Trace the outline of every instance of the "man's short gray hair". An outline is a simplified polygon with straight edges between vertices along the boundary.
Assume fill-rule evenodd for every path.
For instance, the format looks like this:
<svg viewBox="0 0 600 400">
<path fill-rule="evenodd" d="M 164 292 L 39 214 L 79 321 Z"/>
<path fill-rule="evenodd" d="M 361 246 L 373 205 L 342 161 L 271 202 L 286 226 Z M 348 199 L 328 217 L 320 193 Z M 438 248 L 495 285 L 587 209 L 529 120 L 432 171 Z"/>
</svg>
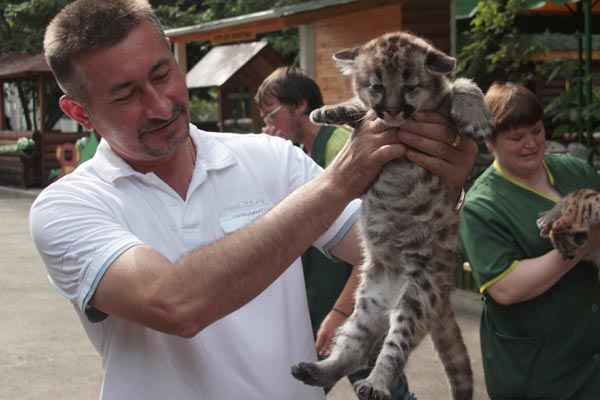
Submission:
<svg viewBox="0 0 600 400">
<path fill-rule="evenodd" d="M 77 100 L 83 102 L 87 102 L 86 77 L 78 70 L 76 62 L 78 57 L 93 51 L 111 46 L 121 41 L 142 22 L 148 21 L 155 27 L 158 35 L 168 43 L 162 27 L 151 6 L 147 0 L 78 0 L 69 4 L 55 16 L 46 29 L 44 40 L 44 52 L 46 59 L 64 93 Z"/>
</svg>

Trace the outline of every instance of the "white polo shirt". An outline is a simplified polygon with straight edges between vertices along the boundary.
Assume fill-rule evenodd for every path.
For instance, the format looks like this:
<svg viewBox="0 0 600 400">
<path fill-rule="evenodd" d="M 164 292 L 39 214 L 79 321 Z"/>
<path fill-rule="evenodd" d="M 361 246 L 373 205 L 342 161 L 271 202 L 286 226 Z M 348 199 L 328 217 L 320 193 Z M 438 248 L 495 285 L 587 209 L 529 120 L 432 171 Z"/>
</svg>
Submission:
<svg viewBox="0 0 600 400">
<path fill-rule="evenodd" d="M 32 237 L 47 267 L 49 277 L 54 286 L 72 302 L 91 341 L 102 356 L 104 373 L 101 399 L 129 399 L 292 400 L 325 399 L 322 389 L 305 385 L 291 377 L 290 366 L 300 361 L 316 359 L 308 311 L 301 263 L 299 258 L 269 287 L 245 306 L 209 326 L 191 340 L 169 335 L 111 316 L 101 322 L 90 323 L 83 312 L 103 274 L 117 256 L 130 247 L 140 244 L 152 246 L 173 261 L 246 225 L 264 213 L 293 190 L 319 173 L 321 169 L 290 142 L 264 135 L 246 135 L 202 132 L 190 125 L 190 130 L 198 152 L 196 169 L 185 201 L 153 173 L 142 174 L 133 170 L 102 140 L 94 157 L 42 192 L 35 201 L 30 214 Z M 335 245 L 355 220 L 360 208 L 356 200 L 349 205 L 339 218 L 315 244 L 326 251 Z"/>
</svg>

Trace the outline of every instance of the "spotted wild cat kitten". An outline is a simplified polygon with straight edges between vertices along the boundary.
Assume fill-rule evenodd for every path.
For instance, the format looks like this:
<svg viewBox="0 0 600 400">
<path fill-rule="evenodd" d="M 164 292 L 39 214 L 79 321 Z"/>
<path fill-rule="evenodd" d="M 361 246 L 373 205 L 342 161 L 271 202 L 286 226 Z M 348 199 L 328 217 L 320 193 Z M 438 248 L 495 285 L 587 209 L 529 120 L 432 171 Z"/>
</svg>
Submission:
<svg viewBox="0 0 600 400">
<path fill-rule="evenodd" d="M 536 222 L 542 237 L 549 238 L 563 259 L 573 259 L 579 249 L 584 247 L 588 243 L 592 226 L 600 224 L 600 193 L 590 188 L 584 188 L 564 196 L 551 210 L 541 213 Z M 600 248 L 585 257 L 584 261 L 591 261 L 599 270 L 599 281 L 600 279 Z"/>
<path fill-rule="evenodd" d="M 456 267 L 459 263 L 458 214 L 455 209 L 456 200 L 439 177 L 403 158 L 388 163 L 363 198 L 361 214 L 361 234 L 364 256 L 354 312 L 339 330 L 328 359 L 315 363 L 302 362 L 292 367 L 292 375 L 310 385 L 329 386 L 344 376 L 365 366 L 369 352 L 383 339 L 383 346 L 371 373 L 366 379 L 354 383 L 354 389 L 360 399 L 390 399 L 389 386 L 403 373 L 409 354 L 429 332 L 446 372 L 454 399 L 471 399 L 473 390 L 472 374 L 469 357 L 451 307 L 449 296 L 454 284 Z M 493 120 L 484 102 L 481 90 L 469 80 L 463 79 L 450 82 L 446 75 L 454 69 L 455 60 L 434 48 L 424 40 L 403 32 L 396 32 L 379 37 L 359 47 L 338 52 L 333 57 L 344 73 L 352 76 L 356 98 L 344 103 L 322 107 L 311 114 L 312 122 L 355 125 L 370 108 L 389 125 L 398 126 L 419 111 L 434 111 L 451 119 L 461 134 L 478 141 L 488 138 L 493 127 Z"/>
</svg>

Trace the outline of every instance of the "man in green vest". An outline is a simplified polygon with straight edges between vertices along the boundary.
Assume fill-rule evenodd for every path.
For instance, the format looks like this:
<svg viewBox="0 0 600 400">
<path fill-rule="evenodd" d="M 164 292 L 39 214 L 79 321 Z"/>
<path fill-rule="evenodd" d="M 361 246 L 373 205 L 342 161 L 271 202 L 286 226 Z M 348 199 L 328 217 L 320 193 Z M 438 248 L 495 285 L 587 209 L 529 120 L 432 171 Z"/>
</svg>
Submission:
<svg viewBox="0 0 600 400">
<path fill-rule="evenodd" d="M 334 125 L 315 125 L 309 119 L 310 112 L 323 106 L 322 94 L 317 83 L 300 68 L 293 66 L 279 67 L 261 83 L 255 98 L 265 123 L 264 133 L 290 140 L 303 149 L 321 167 L 326 168 L 341 149 L 352 133 L 348 130 Z M 358 281 L 358 268 L 344 262 L 337 262 L 327 257 L 312 246 L 302 255 L 302 259 L 310 316 L 318 354 L 321 358 L 327 354 L 336 329 L 351 315 L 354 305 L 353 294 Z M 391 388 L 393 400 L 411 400 L 415 397 L 410 393 L 405 380 L 401 379 Z M 371 368 L 356 372 L 348 377 L 351 382 L 366 378 L 370 372 Z M 374 363 L 376 354 L 370 360 Z"/>
</svg>

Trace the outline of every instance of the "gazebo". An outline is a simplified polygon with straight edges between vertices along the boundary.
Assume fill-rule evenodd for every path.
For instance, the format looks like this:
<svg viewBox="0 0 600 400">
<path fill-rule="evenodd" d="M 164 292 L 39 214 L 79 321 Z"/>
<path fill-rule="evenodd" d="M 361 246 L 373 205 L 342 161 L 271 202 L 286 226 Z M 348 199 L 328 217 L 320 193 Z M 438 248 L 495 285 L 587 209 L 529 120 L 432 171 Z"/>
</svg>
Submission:
<svg viewBox="0 0 600 400">
<path fill-rule="evenodd" d="M 74 143 L 80 138 L 88 134 L 84 132 L 63 132 L 51 131 L 52 127 L 45 126 L 44 113 L 46 99 L 44 93 L 44 86 L 54 81 L 54 77 L 42 54 L 34 55 L 19 53 L 10 53 L 0 57 L 0 146 L 15 144 L 21 137 L 34 141 L 35 148 L 33 153 L 29 158 L 20 153 L 0 153 L 0 183 L 15 185 L 23 187 L 36 186 L 46 186 L 52 169 L 62 167 L 57 155 L 57 148 L 66 143 Z M 37 119 L 32 130 L 7 130 L 4 91 L 4 84 L 21 81 L 37 82 L 37 113 L 34 109 Z"/>
</svg>

